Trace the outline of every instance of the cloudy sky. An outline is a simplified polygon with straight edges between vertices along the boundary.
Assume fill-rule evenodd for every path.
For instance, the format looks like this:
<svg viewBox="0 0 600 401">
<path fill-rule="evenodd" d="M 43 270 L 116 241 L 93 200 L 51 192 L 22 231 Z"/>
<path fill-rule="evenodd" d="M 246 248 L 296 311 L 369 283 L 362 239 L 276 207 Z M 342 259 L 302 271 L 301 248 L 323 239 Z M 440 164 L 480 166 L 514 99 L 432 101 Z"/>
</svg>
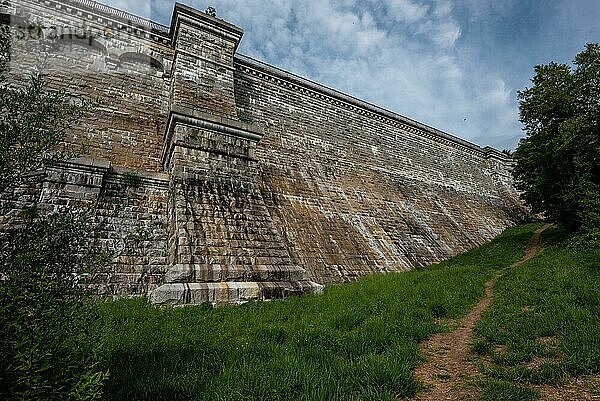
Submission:
<svg viewBox="0 0 600 401">
<path fill-rule="evenodd" d="M 552 61 L 570 63 L 587 42 L 600 42 L 600 0 L 183 0 L 186 4 L 204 11 L 209 4 L 216 8 L 218 16 L 244 29 L 245 33 L 238 52 L 284 69 L 484 146 L 491 146 L 501 149 L 514 148 L 522 135 L 518 115 L 517 92 L 528 86 L 535 65 Z M 107 4 L 169 25 L 174 2 L 167 0 L 103 0 Z"/>
</svg>

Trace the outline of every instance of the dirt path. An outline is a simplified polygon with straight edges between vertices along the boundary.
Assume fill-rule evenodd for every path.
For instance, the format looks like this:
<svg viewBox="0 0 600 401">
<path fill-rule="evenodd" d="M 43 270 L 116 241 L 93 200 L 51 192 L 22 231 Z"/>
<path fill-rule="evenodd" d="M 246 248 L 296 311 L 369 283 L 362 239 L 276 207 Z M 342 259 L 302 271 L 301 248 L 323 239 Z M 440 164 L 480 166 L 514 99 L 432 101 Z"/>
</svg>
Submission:
<svg viewBox="0 0 600 401">
<path fill-rule="evenodd" d="M 415 376 L 426 385 L 426 390 L 415 395 L 412 399 L 421 401 L 430 400 L 434 401 L 443 400 L 477 400 L 478 396 L 475 381 L 482 376 L 477 367 L 471 360 L 470 348 L 473 338 L 473 329 L 483 312 L 489 305 L 493 298 L 493 288 L 499 274 L 485 283 L 485 294 L 471 312 L 460 320 L 460 327 L 451 332 L 434 334 L 420 344 L 420 352 L 426 356 L 426 361 L 415 370 Z M 536 231 L 527 245 L 525 256 L 519 261 L 513 264 L 512 268 L 518 266 L 530 259 L 541 251 L 540 241 L 541 233 L 550 225 L 545 225 Z"/>
<path fill-rule="evenodd" d="M 600 375 L 594 375 L 596 376 L 580 377 L 572 379 L 569 383 L 558 386 L 543 385 L 533 386 L 532 387 L 540 391 L 540 400 L 555 401 L 574 401 L 572 400 L 585 401 L 600 400 Z"/>
</svg>

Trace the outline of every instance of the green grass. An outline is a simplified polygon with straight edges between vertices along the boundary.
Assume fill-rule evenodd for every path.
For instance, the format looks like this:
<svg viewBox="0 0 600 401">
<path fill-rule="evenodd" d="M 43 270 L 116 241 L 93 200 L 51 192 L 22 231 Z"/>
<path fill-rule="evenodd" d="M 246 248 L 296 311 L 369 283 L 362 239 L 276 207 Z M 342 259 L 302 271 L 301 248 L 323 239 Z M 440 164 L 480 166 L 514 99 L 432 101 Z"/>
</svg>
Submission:
<svg viewBox="0 0 600 401">
<path fill-rule="evenodd" d="M 495 299 L 474 330 L 477 337 L 473 350 L 490 361 L 483 364 L 483 370 L 493 381 L 484 386 L 487 400 L 502 400 L 507 399 L 503 392 L 510 388 L 534 383 L 545 384 L 557 384 L 572 376 L 600 373 L 600 249 L 573 251 L 565 246 L 556 230 L 551 230 L 543 235 L 547 246 L 543 253 L 516 268 L 506 271 L 495 286 Z"/>
<path fill-rule="evenodd" d="M 103 327 L 102 356 L 111 376 L 106 389 L 109 400 L 389 400 L 414 394 L 419 386 L 412 373 L 419 362 L 418 343 L 432 333 L 443 330 L 450 321 L 466 314 L 483 294 L 484 284 L 497 270 L 505 268 L 523 256 L 525 244 L 539 224 L 529 224 L 508 230 L 491 243 L 440 264 L 405 273 L 368 276 L 354 283 L 328 287 L 323 294 L 212 309 L 206 307 L 154 308 L 141 299 L 123 300 L 102 304 Z M 490 343 L 499 340 L 489 332 L 494 324 L 505 324 L 494 320 L 480 326 L 482 338 Z M 587 288 L 578 299 L 590 303 L 596 298 Z M 580 319 L 592 328 L 594 319 L 588 314 Z M 585 365 L 592 371 L 598 360 L 588 360 Z M 564 360 L 569 366 L 579 360 Z M 503 383 L 495 386 L 509 388 Z M 584 313 L 572 311 L 578 316 Z"/>
<path fill-rule="evenodd" d="M 538 392 L 524 386 L 520 386 L 504 381 L 491 379 L 487 379 L 482 382 L 482 399 L 486 401 L 496 400 L 507 401 L 531 401 L 536 400 L 539 396 Z"/>
</svg>

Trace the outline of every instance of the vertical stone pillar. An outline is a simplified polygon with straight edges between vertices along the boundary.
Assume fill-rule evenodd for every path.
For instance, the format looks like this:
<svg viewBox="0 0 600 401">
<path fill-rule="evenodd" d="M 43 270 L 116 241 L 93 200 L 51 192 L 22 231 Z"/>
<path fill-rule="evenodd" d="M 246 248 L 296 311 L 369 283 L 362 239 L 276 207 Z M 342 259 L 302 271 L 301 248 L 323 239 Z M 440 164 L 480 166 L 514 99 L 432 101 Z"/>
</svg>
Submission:
<svg viewBox="0 0 600 401">
<path fill-rule="evenodd" d="M 172 74 L 171 107 L 162 156 L 164 168 L 171 176 L 168 212 L 169 226 L 168 242 L 169 268 L 162 285 L 151 294 L 151 301 L 158 304 L 230 303 L 285 296 L 289 294 L 319 291 L 321 286 L 307 280 L 305 270 L 293 263 L 273 222 L 256 182 L 257 164 L 254 153 L 257 143 L 262 137 L 262 130 L 237 120 L 234 91 L 233 68 L 233 56 L 242 34 L 240 28 L 176 3 L 171 31 L 175 48 L 175 57 Z"/>
<path fill-rule="evenodd" d="M 490 147 L 484 147 L 483 151 L 486 161 L 487 169 L 490 173 L 493 180 L 496 185 L 504 190 L 509 190 L 513 188 L 512 170 L 513 166 L 513 162 L 512 157 Z"/>
<path fill-rule="evenodd" d="M 171 110 L 181 114 L 196 115 L 199 110 L 208 113 L 235 119 L 237 115 L 235 106 L 234 87 L 234 68 L 233 61 L 235 52 L 243 34 L 242 29 L 204 13 L 176 2 L 171 27 L 172 43 L 175 49 L 172 74 L 171 91 Z"/>
</svg>

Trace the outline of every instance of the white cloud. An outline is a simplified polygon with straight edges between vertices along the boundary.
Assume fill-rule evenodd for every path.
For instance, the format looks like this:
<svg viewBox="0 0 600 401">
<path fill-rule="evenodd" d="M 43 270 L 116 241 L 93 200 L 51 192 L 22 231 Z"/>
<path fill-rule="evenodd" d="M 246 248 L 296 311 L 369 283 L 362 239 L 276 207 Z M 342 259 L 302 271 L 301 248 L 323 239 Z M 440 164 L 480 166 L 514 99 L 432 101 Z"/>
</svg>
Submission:
<svg viewBox="0 0 600 401">
<path fill-rule="evenodd" d="M 439 18 L 443 17 L 450 16 L 453 10 L 453 6 L 451 2 L 449 1 L 439 1 L 435 6 L 434 10 L 434 14 Z"/>
<path fill-rule="evenodd" d="M 391 17 L 400 22 L 404 22 L 413 23 L 420 20 L 427 14 L 429 7 L 425 5 L 416 3 L 409 0 L 387 0 L 387 7 Z"/>
<path fill-rule="evenodd" d="M 460 26 L 455 22 L 451 20 L 442 21 L 434 20 L 430 20 L 419 26 L 418 32 L 425 35 L 427 37 L 436 45 L 441 48 L 449 48 L 454 46 L 461 34 Z"/>
<path fill-rule="evenodd" d="M 462 31 L 451 2 L 439 1 L 431 5 L 412 0 L 210 0 L 217 10 L 218 16 L 243 28 L 245 32 L 239 52 L 248 55 L 371 102 L 467 139 L 476 140 L 483 145 L 501 144 L 520 132 L 516 118 L 516 104 L 511 98 L 514 93 L 501 77 L 483 67 L 475 69 L 471 67 L 481 61 L 462 56 L 470 53 L 456 51 Z M 168 23 L 172 6 L 168 1 L 153 0 L 151 11 Z M 112 3 L 133 11 L 141 9 L 140 3 L 127 0 L 113 0 Z M 190 0 L 187 4 L 203 10 L 207 5 L 199 0 Z"/>
<path fill-rule="evenodd" d="M 499 107 L 507 105 L 510 103 L 511 91 L 503 80 L 499 79 L 494 82 L 492 87 L 489 90 L 482 94 L 482 99 L 484 103 L 495 107 Z"/>
</svg>

